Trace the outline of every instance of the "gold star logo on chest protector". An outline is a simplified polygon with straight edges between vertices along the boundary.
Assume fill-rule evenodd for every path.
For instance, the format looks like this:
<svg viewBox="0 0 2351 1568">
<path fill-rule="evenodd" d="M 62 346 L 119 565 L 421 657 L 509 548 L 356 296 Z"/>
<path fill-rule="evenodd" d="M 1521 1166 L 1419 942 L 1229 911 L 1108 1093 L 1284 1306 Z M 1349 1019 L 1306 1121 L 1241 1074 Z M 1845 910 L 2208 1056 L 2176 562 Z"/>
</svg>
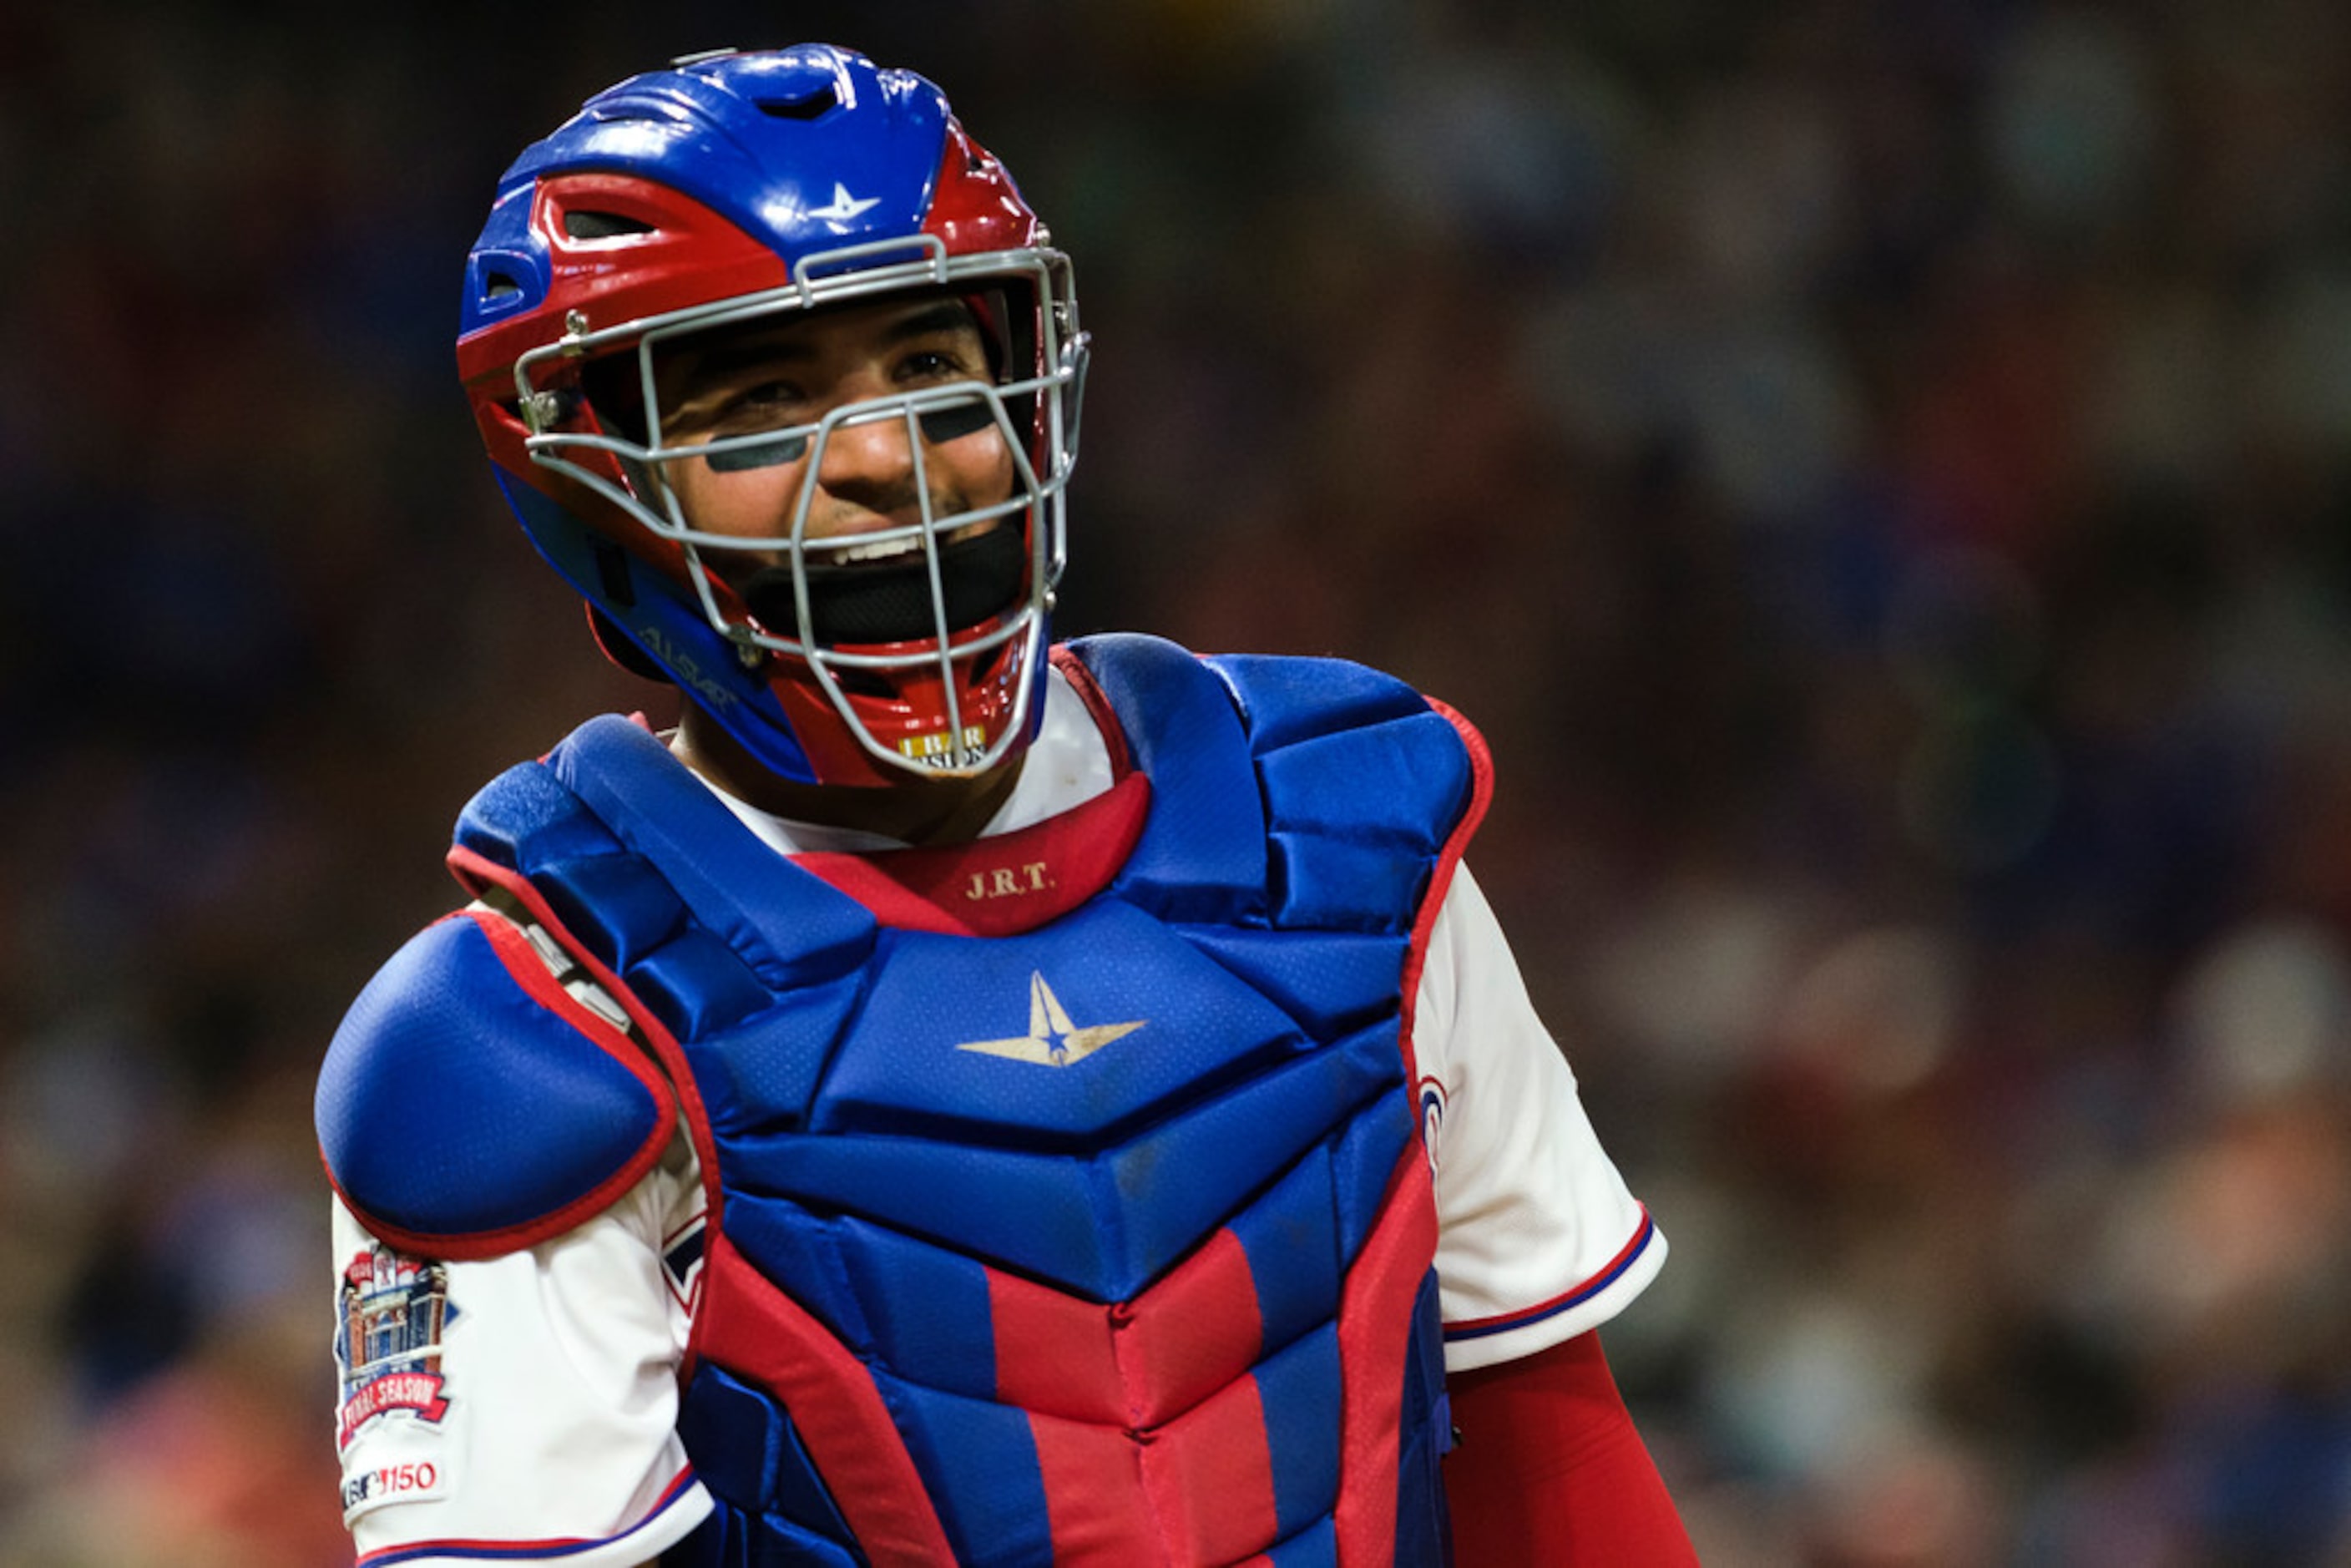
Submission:
<svg viewBox="0 0 2351 1568">
<path fill-rule="evenodd" d="M 1040 972 L 1032 972 L 1030 989 L 1030 1026 L 1026 1036 L 961 1043 L 956 1048 L 1055 1068 L 1071 1065 L 1144 1025 L 1147 1020 L 1077 1027 Z"/>
</svg>

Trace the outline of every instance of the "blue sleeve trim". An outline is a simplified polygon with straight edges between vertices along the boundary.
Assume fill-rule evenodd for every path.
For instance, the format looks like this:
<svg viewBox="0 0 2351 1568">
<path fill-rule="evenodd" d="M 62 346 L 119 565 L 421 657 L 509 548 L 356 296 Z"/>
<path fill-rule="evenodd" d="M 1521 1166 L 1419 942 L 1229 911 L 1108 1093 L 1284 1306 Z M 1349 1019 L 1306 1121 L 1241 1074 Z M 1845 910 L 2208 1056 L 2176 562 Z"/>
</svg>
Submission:
<svg viewBox="0 0 2351 1568">
<path fill-rule="evenodd" d="M 698 1479 L 691 1466 L 684 1468 L 643 1521 L 613 1536 L 599 1538 L 557 1538 L 526 1542 L 501 1542 L 479 1540 L 434 1540 L 383 1548 L 358 1559 L 353 1568 L 385 1568 L 430 1561 L 500 1562 L 558 1561 L 628 1540 L 653 1526 L 693 1492 Z"/>
<path fill-rule="evenodd" d="M 1604 1291 L 1625 1275 L 1648 1249 L 1656 1236 L 1655 1222 L 1645 1207 L 1635 1236 L 1606 1267 L 1571 1291 L 1548 1301 L 1512 1312 L 1444 1325 L 1444 1339 L 1449 1343 L 1483 1338 L 1520 1329 L 1573 1310 Z"/>
</svg>

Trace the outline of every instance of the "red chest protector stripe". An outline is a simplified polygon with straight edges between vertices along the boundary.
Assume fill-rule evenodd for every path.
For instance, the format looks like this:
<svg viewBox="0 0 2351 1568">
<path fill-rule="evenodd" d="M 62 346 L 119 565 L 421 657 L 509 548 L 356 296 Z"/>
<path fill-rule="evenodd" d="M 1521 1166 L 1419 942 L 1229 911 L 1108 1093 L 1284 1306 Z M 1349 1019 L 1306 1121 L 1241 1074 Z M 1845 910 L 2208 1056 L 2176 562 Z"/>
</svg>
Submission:
<svg viewBox="0 0 2351 1568">
<path fill-rule="evenodd" d="M 1491 756 L 1482 735 L 1457 710 L 1437 699 L 1428 698 L 1429 706 L 1455 727 L 1466 747 L 1472 768 L 1471 801 L 1444 842 L 1431 873 L 1430 884 L 1416 915 L 1401 988 L 1402 1013 L 1401 1035 L 1408 1080 L 1417 1082 L 1420 1076 L 1414 1044 L 1417 994 L 1434 926 L 1469 841 L 1489 809 L 1494 786 Z"/>
<path fill-rule="evenodd" d="M 1259 1375 L 1230 1376 L 1257 1360 L 1256 1324 L 1230 1314 L 1228 1302 L 1255 1299 L 1247 1254 L 1227 1229 L 1152 1291 L 1124 1305 L 1104 1308 L 991 1270 L 989 1282 L 1000 1399 L 1029 1410 L 1058 1562 L 1147 1562 L 1167 1542 L 1175 1563 L 1231 1562 L 1276 1534 L 1273 1441 Z M 1397 1376 L 1413 1323 L 1413 1304 L 1436 1255 L 1437 1233 L 1429 1168 L 1416 1147 L 1397 1166 L 1381 1217 L 1347 1281 L 1336 1334 L 1343 1382 L 1343 1450 L 1334 1538 L 1341 1564 L 1385 1564 L 1394 1552 L 1404 1385 Z M 1189 1410 L 1186 1416 L 1155 1432 L 1170 1413 Z"/>
<path fill-rule="evenodd" d="M 1412 1304 L 1434 1261 L 1437 1235 L 1431 1175 L 1423 1153 L 1414 1147 L 1400 1162 L 1384 1212 L 1348 1279 L 1338 1325 L 1343 1379 L 1343 1478 L 1335 1523 L 1342 1568 L 1388 1563 L 1395 1552 L 1399 1451 L 1405 1386 L 1395 1370 L 1405 1363 L 1413 1322 Z"/>
<path fill-rule="evenodd" d="M 1107 1305 L 1088 1301 L 998 1270 L 987 1270 L 995 1337 L 998 1396 L 1006 1403 L 1062 1417 L 1125 1428 L 1153 1428 L 1253 1365 L 1261 1353 L 1258 1317 L 1231 1310 L 1256 1299 L 1249 1260 L 1230 1229 L 1218 1232 L 1167 1277 L 1129 1302 Z"/>
<path fill-rule="evenodd" d="M 1249 1258 L 1229 1229 L 1219 1232 L 1174 1272 L 1133 1301 L 1107 1307 L 990 1270 L 998 1399 L 1029 1411 L 1057 1561 L 1149 1562 L 1167 1542 L 1183 1542 L 1176 1561 L 1232 1562 L 1277 1534 L 1275 1484 L 1263 1403 L 1249 1371 L 1260 1354 L 1260 1323 L 1255 1315 L 1233 1308 L 1256 1300 Z"/>
<path fill-rule="evenodd" d="M 825 1478 L 836 1505 L 875 1563 L 947 1564 L 954 1560 L 939 1519 L 872 1377 L 863 1364 L 798 1305 L 765 1286 L 725 1236 L 716 1234 L 705 1266 L 705 1307 L 695 1329 L 702 1355 L 759 1380 L 783 1398 L 813 1448 L 825 1455 Z"/>
</svg>

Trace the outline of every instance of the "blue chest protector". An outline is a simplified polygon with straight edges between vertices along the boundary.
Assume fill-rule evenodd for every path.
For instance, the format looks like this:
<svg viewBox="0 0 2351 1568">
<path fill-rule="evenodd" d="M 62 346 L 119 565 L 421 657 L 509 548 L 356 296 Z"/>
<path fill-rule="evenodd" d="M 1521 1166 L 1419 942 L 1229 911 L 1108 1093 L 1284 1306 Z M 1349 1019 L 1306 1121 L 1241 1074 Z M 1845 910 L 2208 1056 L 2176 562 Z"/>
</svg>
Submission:
<svg viewBox="0 0 2351 1568">
<path fill-rule="evenodd" d="M 389 1239 L 462 1257 L 547 1235 L 643 1172 L 682 1113 L 714 1190 L 696 1326 L 678 1425 L 716 1512 L 664 1561 L 715 1564 L 1105 1562 L 1443 1563 L 1448 1555 L 1437 1460 L 1446 1443 L 1431 1203 L 1400 1030 L 1415 936 L 1476 809 L 1478 765 L 1456 725 L 1394 680 L 1336 661 L 1197 658 L 1155 639 L 1115 636 L 1070 649 L 1115 718 L 1149 798 L 1131 850 L 1032 925 L 982 936 L 893 912 L 805 862 L 768 853 L 643 729 L 603 719 L 484 790 L 459 823 L 460 873 L 520 897 L 638 1017 L 632 1039 L 554 1007 L 485 918 L 432 927 L 361 996 L 321 1076 L 320 1134 L 338 1187 Z M 997 861 L 969 870 L 969 897 L 1053 885 L 1073 849 L 1068 832 L 1045 848 L 983 840 Z"/>
</svg>

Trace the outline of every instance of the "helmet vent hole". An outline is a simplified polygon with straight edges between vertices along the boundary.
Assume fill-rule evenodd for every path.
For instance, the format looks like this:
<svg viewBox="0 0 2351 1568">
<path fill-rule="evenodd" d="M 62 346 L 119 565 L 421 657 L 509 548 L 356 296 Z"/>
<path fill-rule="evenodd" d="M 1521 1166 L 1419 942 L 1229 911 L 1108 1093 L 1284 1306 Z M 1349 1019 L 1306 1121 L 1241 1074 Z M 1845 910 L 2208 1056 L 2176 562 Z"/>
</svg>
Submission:
<svg viewBox="0 0 2351 1568">
<path fill-rule="evenodd" d="M 617 213 L 577 209 L 566 211 L 563 217 L 564 229 L 568 237 L 577 240 L 596 240 L 653 233 L 653 225 Z"/>
<path fill-rule="evenodd" d="M 520 285 L 511 277 L 499 273 L 486 273 L 483 280 L 483 291 L 485 298 L 490 300 L 500 300 L 518 296 L 522 291 Z"/>
<path fill-rule="evenodd" d="M 757 100 L 758 109 L 771 117 L 799 121 L 814 120 L 836 107 L 840 100 L 837 88 L 829 84 L 799 95 L 766 98 Z"/>
<path fill-rule="evenodd" d="M 834 666 L 831 673 L 842 691 L 850 695 L 885 700 L 897 696 L 898 693 L 889 680 L 872 672 L 858 668 Z"/>
</svg>

